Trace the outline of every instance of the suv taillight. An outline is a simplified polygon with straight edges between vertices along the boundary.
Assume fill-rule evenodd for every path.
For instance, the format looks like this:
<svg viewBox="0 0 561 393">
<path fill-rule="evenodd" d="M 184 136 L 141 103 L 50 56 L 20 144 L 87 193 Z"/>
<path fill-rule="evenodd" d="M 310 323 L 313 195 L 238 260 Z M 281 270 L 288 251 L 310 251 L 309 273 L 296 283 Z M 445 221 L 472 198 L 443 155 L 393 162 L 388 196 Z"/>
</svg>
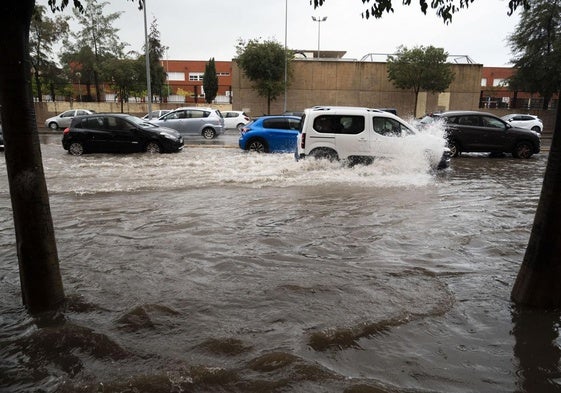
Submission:
<svg viewBox="0 0 561 393">
<path fill-rule="evenodd" d="M 305 145 L 306 133 L 302 132 L 301 137 L 301 143 L 300 145 L 301 149 L 305 149 Z"/>
<path fill-rule="evenodd" d="M 70 132 L 70 128 L 68 127 L 64 129 L 63 134 L 68 134 Z"/>
</svg>

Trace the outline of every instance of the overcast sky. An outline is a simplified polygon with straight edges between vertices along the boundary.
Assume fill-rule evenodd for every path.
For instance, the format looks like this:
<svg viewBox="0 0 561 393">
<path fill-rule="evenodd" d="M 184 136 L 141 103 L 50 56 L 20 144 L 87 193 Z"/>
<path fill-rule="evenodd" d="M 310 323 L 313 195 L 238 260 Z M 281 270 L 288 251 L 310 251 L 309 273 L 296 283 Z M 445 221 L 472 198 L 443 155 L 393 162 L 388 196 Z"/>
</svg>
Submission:
<svg viewBox="0 0 561 393">
<path fill-rule="evenodd" d="M 247 0 L 146 0 L 148 26 L 156 18 L 163 45 L 169 47 L 168 60 L 205 60 L 211 59 L 230 61 L 235 55 L 235 46 L 239 39 L 273 39 L 284 45 L 285 41 L 285 9 L 288 9 L 287 28 L 287 44 L 289 49 L 318 50 L 318 26 L 321 50 L 347 51 L 345 57 L 358 60 L 370 53 L 393 54 L 400 45 L 410 48 L 421 45 L 441 47 L 451 55 L 465 55 L 485 66 L 509 66 L 512 55 L 506 39 L 515 29 L 519 21 L 520 10 L 508 17 L 508 0 L 479 0 L 455 15 L 451 24 L 446 25 L 429 9 L 426 16 L 422 14 L 416 0 L 409 6 L 401 6 L 401 0 L 395 0 L 395 12 L 380 19 L 362 19 L 361 14 L 367 7 L 359 0 L 326 0 L 325 5 L 315 10 L 308 0 L 269 0 L 265 1 Z M 141 51 L 144 40 L 144 13 L 138 10 L 137 1 L 113 0 L 104 9 L 106 14 L 113 12 L 123 12 L 116 25 L 122 40 L 129 44 L 127 50 Z M 320 23 L 312 21 L 312 17 L 327 17 L 326 21 Z M 37 0 L 37 4 L 47 6 L 47 0 Z M 73 16 L 67 9 L 64 14 Z"/>
</svg>

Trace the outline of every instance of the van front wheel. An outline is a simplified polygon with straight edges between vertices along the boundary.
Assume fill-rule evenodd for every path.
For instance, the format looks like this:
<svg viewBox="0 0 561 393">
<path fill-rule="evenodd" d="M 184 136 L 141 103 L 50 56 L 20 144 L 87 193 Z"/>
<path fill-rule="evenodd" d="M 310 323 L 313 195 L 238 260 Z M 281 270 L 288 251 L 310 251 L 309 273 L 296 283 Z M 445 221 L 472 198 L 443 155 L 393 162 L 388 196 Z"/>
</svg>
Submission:
<svg viewBox="0 0 561 393">
<path fill-rule="evenodd" d="M 316 149 L 315 149 L 310 152 L 310 156 L 311 156 L 317 159 L 326 159 L 332 162 L 338 160 L 339 158 L 337 152 L 331 149 L 327 148 L 318 148 Z"/>
</svg>

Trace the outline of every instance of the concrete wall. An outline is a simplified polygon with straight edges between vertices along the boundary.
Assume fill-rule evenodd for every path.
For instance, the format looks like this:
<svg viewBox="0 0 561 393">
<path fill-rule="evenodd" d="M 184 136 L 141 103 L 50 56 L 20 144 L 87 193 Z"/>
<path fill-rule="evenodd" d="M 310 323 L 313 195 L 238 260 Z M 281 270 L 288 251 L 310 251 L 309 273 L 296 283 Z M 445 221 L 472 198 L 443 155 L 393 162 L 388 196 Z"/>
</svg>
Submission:
<svg viewBox="0 0 561 393">
<path fill-rule="evenodd" d="M 287 110 L 294 111 L 317 105 L 341 105 L 375 107 L 389 107 L 396 108 L 399 114 L 404 117 L 413 115 L 415 99 L 413 92 L 395 88 L 387 77 L 387 63 L 334 60 L 296 60 L 292 62 L 293 70 L 287 95 Z M 452 68 L 456 76 L 448 91 L 442 94 L 420 94 L 416 114 L 421 115 L 427 112 L 451 109 L 478 109 L 482 66 L 471 64 L 453 64 Z M 234 60 L 232 67 L 233 110 L 245 110 L 252 116 L 258 116 L 267 112 L 266 98 L 261 97 L 251 88 L 251 83 L 241 72 Z M 271 105 L 271 113 L 282 113 L 284 109 L 284 94 L 281 94 Z"/>
</svg>

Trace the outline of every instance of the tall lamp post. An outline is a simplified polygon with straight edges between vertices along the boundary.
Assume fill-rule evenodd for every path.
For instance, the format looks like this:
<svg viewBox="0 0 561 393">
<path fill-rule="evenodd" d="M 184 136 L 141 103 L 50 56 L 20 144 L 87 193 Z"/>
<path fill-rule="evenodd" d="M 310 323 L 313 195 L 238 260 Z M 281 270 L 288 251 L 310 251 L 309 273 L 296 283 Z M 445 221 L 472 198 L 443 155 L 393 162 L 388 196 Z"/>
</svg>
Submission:
<svg viewBox="0 0 561 393">
<path fill-rule="evenodd" d="M 148 106 L 148 117 L 150 121 L 152 117 L 151 115 L 152 109 L 152 97 L 151 88 L 150 69 L 149 48 L 148 29 L 147 25 L 146 8 L 146 0 L 143 0 L 144 19 L 145 41 L 145 49 L 146 71 L 147 86 Z"/>
<path fill-rule="evenodd" d="M 327 20 L 327 17 L 322 17 L 315 18 L 317 17 L 312 16 L 312 20 L 316 22 L 318 22 L 318 44 L 317 57 L 319 60 L 320 56 L 320 30 L 321 22 L 323 22 Z"/>
<path fill-rule="evenodd" d="M 288 111 L 287 110 L 287 88 L 288 72 L 287 67 L 288 69 L 287 47 L 287 21 L 288 15 L 287 17 L 288 7 L 288 0 L 285 0 L 285 32 L 284 53 L 285 58 L 284 71 L 284 112 Z"/>
</svg>

